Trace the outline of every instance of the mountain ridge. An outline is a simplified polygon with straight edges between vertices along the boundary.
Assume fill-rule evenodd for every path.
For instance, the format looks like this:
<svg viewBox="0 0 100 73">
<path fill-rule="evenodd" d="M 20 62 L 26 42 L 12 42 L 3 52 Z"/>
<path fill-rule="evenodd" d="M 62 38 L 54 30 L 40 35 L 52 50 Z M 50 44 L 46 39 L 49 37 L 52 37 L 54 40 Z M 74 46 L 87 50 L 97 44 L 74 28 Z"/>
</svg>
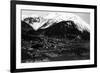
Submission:
<svg viewBox="0 0 100 73">
<path fill-rule="evenodd" d="M 87 30 L 89 32 L 90 32 L 90 28 L 89 24 L 88 24 L 83 20 L 81 20 L 83 19 L 78 16 L 74 14 L 70 13 L 61 13 L 53 12 L 55 13 L 50 13 L 46 16 L 40 16 L 32 17 L 28 17 L 24 18 L 24 20 L 22 21 L 24 21 L 30 25 L 30 27 L 31 25 L 33 29 L 37 31 L 39 29 L 45 29 L 51 26 L 52 25 L 54 24 L 52 23 L 58 23 L 62 21 L 73 21 L 77 27 L 78 29 L 78 30 L 82 31 Z M 48 24 L 45 26 L 43 25 Z M 30 22 L 32 23 L 29 23 Z M 44 27 L 43 28 L 43 26 L 44 26 Z"/>
<path fill-rule="evenodd" d="M 44 29 L 38 29 L 36 32 L 34 29 L 33 30 L 31 26 L 26 23 L 22 21 L 22 26 L 23 24 L 22 28 L 22 32 L 23 31 L 23 27 L 24 28 L 27 30 L 25 31 L 27 32 L 23 32 L 21 33 L 24 34 L 24 33 L 27 34 L 23 36 L 36 35 L 42 35 L 40 34 L 50 37 L 63 38 L 73 39 L 77 37 L 80 38 L 84 39 L 85 40 L 89 40 L 90 36 L 90 33 L 87 31 L 79 31 L 77 28 L 77 27 L 73 21 L 62 21 L 58 23 L 53 23 L 53 25 L 48 28 Z M 24 24 L 27 25 L 27 29 L 24 25 Z M 27 31 L 29 28 L 31 30 Z"/>
</svg>

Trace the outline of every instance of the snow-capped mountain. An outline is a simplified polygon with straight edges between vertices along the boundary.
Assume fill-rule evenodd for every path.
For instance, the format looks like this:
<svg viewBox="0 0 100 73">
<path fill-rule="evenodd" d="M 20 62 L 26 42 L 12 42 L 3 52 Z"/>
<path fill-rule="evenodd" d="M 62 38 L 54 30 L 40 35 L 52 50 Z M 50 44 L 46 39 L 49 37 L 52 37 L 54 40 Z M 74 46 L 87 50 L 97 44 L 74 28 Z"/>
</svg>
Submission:
<svg viewBox="0 0 100 73">
<path fill-rule="evenodd" d="M 33 20 L 32 18 L 31 21 L 32 19 L 32 23 L 27 22 L 29 21 L 28 18 L 25 22 L 29 24 L 31 26 L 33 26 L 31 27 L 35 30 L 41 29 L 45 29 L 49 27 L 54 23 L 58 23 L 62 21 L 69 21 L 70 20 L 74 22 L 78 29 L 79 30 L 81 31 L 86 30 L 89 32 L 90 32 L 90 28 L 89 24 L 88 24 L 78 16 L 72 13 L 59 13 L 56 12 L 52 13 L 48 13 L 48 15 L 46 16 L 42 16 L 32 15 Z M 47 22 L 47 25 L 44 26 L 44 24 L 46 24 Z M 35 19 L 37 22 L 34 22 Z M 25 16 L 24 15 L 24 17 L 25 17 Z M 27 18 L 27 17 L 26 16 L 26 18 Z M 38 20 L 39 20 L 39 21 L 38 22 Z"/>
<path fill-rule="evenodd" d="M 40 16 L 30 17 L 26 17 L 26 18 L 21 21 L 23 21 L 25 25 L 27 25 L 28 28 L 26 29 L 32 29 L 28 32 L 26 32 L 34 35 L 35 35 L 43 33 L 43 35 L 50 37 L 65 38 L 72 39 L 76 38 L 76 37 L 80 39 L 89 40 L 90 38 L 90 31 L 89 24 L 88 24 L 79 17 L 71 13 L 49 13 L 48 15 L 44 17 Z"/>
</svg>

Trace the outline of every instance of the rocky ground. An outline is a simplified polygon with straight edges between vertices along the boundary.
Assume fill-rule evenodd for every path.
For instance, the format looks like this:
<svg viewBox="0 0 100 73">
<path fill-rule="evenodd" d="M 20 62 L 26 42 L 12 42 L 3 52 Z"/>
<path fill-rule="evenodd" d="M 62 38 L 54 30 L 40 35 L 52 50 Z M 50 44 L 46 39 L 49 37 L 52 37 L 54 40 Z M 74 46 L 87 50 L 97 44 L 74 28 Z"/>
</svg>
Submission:
<svg viewBox="0 0 100 73">
<path fill-rule="evenodd" d="M 31 36 L 35 39 L 31 40 L 28 40 L 22 39 L 22 42 L 21 47 L 22 45 L 21 52 L 21 58 L 22 56 L 21 61 L 23 63 L 38 62 L 42 62 L 55 61 L 74 60 L 85 60 L 90 58 L 90 48 L 89 44 L 90 45 L 89 41 L 79 40 L 78 37 L 72 40 L 64 39 L 65 38 L 61 39 L 51 37 L 47 37 L 43 35 L 33 36 L 35 35 Z"/>
</svg>

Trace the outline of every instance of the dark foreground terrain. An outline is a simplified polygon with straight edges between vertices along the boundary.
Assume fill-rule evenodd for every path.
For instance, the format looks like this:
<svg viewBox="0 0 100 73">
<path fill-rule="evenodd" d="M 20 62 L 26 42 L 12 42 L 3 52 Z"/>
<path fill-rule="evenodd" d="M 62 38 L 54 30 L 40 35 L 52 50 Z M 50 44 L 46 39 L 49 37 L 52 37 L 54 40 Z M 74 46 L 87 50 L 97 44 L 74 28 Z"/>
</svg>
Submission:
<svg viewBox="0 0 100 73">
<path fill-rule="evenodd" d="M 57 61 L 72 60 L 82 60 L 89 59 L 90 50 L 89 49 L 89 42 L 81 41 L 74 40 L 70 41 L 63 39 L 50 38 L 42 36 L 37 36 L 39 37 L 33 37 L 36 39 L 29 41 L 22 40 L 22 50 L 21 48 L 22 52 L 22 61 L 23 63 L 28 62 L 36 62 L 51 61 Z"/>
</svg>

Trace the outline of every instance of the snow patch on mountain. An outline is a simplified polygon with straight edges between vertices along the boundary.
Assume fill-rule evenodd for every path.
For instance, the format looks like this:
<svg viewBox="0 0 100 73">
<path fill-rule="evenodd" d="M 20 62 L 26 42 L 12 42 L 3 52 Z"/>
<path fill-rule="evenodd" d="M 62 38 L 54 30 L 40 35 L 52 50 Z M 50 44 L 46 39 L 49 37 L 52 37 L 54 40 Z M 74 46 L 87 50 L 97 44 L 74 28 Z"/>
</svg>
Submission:
<svg viewBox="0 0 100 73">
<path fill-rule="evenodd" d="M 53 25 L 53 23 L 58 23 L 62 21 L 69 21 L 70 20 L 73 21 L 75 24 L 77 26 L 78 30 L 83 31 L 83 30 L 87 30 L 88 32 L 90 32 L 90 25 L 88 24 L 83 19 L 78 16 L 72 13 L 59 13 L 59 12 L 52 12 L 52 13 L 50 12 L 50 13 L 49 12 L 47 16 L 38 16 L 38 15 L 32 15 L 32 16 L 30 16 L 31 17 L 33 18 L 34 21 L 34 18 L 39 18 L 40 21 L 39 22 L 33 22 L 33 23 L 30 23 L 28 21 L 24 21 L 29 24 L 34 30 L 38 30 L 38 29 L 45 29 L 51 26 L 51 25 Z M 21 17 L 25 19 L 27 16 Z M 44 24 L 47 24 L 46 26 L 43 26 Z M 36 21 L 37 19 L 35 19 Z M 29 17 L 29 16 L 28 16 Z"/>
<path fill-rule="evenodd" d="M 54 22 L 58 23 L 62 21 L 69 21 L 70 20 L 74 22 L 79 30 L 81 31 L 85 30 L 90 31 L 90 27 L 89 24 L 86 23 L 83 19 L 76 15 L 71 13 L 59 13 L 55 12 L 57 13 L 49 13 L 48 16 L 47 16 L 43 18 L 50 20 L 48 19 L 52 19 L 47 23 L 49 23 L 46 27 L 42 27 L 42 29 L 45 28 L 47 28 L 53 24 L 51 23 L 56 23 Z"/>
</svg>

